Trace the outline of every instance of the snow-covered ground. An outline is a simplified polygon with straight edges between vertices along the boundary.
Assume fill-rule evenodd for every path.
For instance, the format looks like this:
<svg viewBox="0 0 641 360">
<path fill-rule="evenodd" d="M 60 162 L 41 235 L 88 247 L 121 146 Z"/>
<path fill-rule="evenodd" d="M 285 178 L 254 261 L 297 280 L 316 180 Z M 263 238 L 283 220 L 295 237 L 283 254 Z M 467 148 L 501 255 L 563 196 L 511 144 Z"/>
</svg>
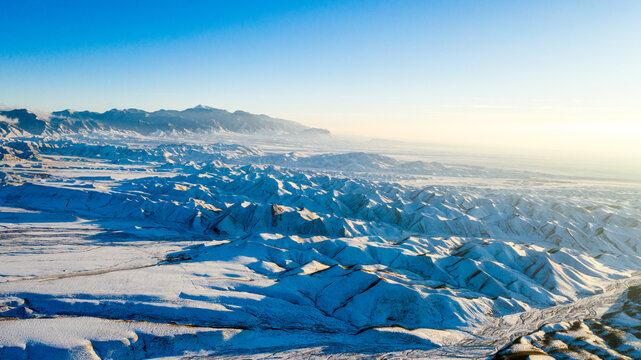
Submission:
<svg viewBox="0 0 641 360">
<path fill-rule="evenodd" d="M 628 360 L 641 358 L 641 286 L 630 286 L 604 315 L 593 313 L 589 318 L 568 322 L 550 323 L 543 326 L 535 332 L 518 338 L 512 343 L 497 353 L 494 359 L 510 359 L 528 356 L 537 356 L 541 359 L 567 358 L 574 359 L 619 359 Z"/>
<path fill-rule="evenodd" d="M 0 143 L 0 358 L 130 358 L 212 356 L 232 358 L 375 358 L 389 356 L 416 358 L 488 358 L 501 349 L 504 356 L 524 350 L 540 356 L 556 356 L 549 346 L 578 346 L 576 338 L 613 324 L 600 317 L 623 305 L 629 287 L 641 284 L 637 271 L 641 268 L 641 185 L 637 183 L 550 173 L 542 169 L 479 166 L 476 162 L 440 161 L 421 152 L 343 143 L 286 137 L 261 138 L 227 133 L 214 138 L 128 137 L 75 136 L 13 137 Z M 623 354 L 639 354 L 637 333 L 626 332 L 624 348 L 608 347 Z M 587 346 L 585 351 L 610 351 L 602 346 Z"/>
</svg>

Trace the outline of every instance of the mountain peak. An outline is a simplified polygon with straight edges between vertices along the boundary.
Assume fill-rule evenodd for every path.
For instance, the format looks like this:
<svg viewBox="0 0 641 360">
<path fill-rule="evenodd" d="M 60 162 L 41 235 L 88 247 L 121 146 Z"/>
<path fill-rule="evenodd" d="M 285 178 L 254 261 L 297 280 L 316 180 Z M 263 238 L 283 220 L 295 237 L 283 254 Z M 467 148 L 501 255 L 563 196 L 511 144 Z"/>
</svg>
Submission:
<svg viewBox="0 0 641 360">
<path fill-rule="evenodd" d="M 214 108 L 200 104 L 192 108 L 186 110 L 214 110 Z"/>
</svg>

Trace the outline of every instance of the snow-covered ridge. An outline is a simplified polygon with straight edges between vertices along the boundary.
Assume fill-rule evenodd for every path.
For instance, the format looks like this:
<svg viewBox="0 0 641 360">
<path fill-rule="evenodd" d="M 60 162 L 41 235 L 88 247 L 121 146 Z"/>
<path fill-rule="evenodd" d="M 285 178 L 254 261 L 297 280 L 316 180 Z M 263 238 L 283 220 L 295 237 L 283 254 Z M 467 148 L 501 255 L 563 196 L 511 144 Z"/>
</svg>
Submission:
<svg viewBox="0 0 641 360">
<path fill-rule="evenodd" d="M 0 224 L 2 228 L 0 264 L 0 315 L 14 320 L 0 323 L 0 355 L 29 353 L 32 340 L 68 355 L 75 351 L 93 353 L 100 357 L 125 358 L 129 354 L 168 356 L 197 351 L 213 354 L 246 350 L 246 339 L 255 339 L 270 352 L 329 343 L 360 345 L 362 351 L 402 351 L 413 348 L 419 357 L 475 332 L 503 317 L 566 304 L 607 291 L 613 282 L 628 279 L 641 264 L 641 201 L 638 188 L 575 182 L 541 182 L 528 187 L 530 174 L 416 161 L 408 162 L 370 152 L 278 152 L 241 144 L 139 143 L 130 145 L 49 138 L 14 138 L 0 143 Z M 87 331 L 70 333 L 68 341 L 42 335 L 3 336 L 3 331 L 21 331 L 41 325 L 63 331 L 77 320 Z M 486 179 L 485 186 L 429 184 L 431 178 L 450 175 L 462 181 L 470 177 Z M 140 352 L 145 343 L 169 344 L 178 336 L 185 346 L 150 347 L 149 353 Z M 109 336 L 97 334 L 95 328 L 112 320 L 135 321 L 109 325 Z M 494 182 L 496 176 L 509 178 L 507 182 Z M 218 339 L 206 345 L 209 335 Z M 174 328 L 170 324 L 195 326 Z"/>
<path fill-rule="evenodd" d="M 534 355 L 544 359 L 566 358 L 591 359 L 616 359 L 629 360 L 641 358 L 641 293 L 641 286 L 633 286 L 623 293 L 606 313 L 598 318 L 594 317 L 567 322 L 545 324 L 536 332 L 520 337 L 496 354 L 492 359 L 496 360 L 513 359 L 521 356 Z"/>
</svg>

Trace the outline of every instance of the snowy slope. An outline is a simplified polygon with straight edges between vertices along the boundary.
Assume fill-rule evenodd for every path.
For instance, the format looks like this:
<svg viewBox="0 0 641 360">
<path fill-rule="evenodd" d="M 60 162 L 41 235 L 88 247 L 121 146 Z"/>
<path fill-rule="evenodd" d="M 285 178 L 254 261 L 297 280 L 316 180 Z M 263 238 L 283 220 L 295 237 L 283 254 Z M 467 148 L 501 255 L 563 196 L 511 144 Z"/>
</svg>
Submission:
<svg viewBox="0 0 641 360">
<path fill-rule="evenodd" d="M 111 139 L 85 141 L 60 137 L 13 138 L 0 141 L 0 231 L 0 315 L 12 320 L 0 322 L 0 355 L 33 358 L 41 351 L 57 351 L 58 357 L 107 358 L 225 354 L 302 351 L 322 358 L 324 353 L 380 353 L 389 351 L 415 357 L 430 356 L 466 340 L 466 357 L 488 357 L 496 348 L 468 345 L 499 333 L 488 344 L 506 345 L 515 330 L 504 330 L 488 336 L 487 327 L 514 316 L 565 306 L 608 292 L 612 285 L 630 279 L 641 264 L 641 201 L 639 185 L 584 181 L 566 178 L 561 182 L 542 173 L 521 172 L 401 160 L 367 151 L 289 152 L 241 144 L 152 142 L 148 136 L 135 143 L 123 144 Z"/>
<path fill-rule="evenodd" d="M 536 355 L 543 359 L 571 358 L 584 359 L 617 359 L 628 360 L 641 358 L 641 301 L 641 287 L 633 286 L 623 293 L 617 301 L 601 316 L 567 322 L 551 323 L 541 326 L 536 332 L 520 337 L 497 353 L 493 358 L 497 360 L 510 359 L 527 355 Z"/>
</svg>

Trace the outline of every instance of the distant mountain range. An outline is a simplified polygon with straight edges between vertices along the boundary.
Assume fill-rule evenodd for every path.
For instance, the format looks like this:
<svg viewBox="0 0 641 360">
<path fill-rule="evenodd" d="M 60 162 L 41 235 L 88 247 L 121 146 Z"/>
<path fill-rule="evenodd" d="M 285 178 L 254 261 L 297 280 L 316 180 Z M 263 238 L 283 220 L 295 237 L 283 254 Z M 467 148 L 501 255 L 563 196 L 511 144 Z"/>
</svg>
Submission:
<svg viewBox="0 0 641 360">
<path fill-rule="evenodd" d="M 19 109 L 0 111 L 0 135 L 6 136 L 10 134 L 22 135 L 26 132 L 34 135 L 104 131 L 134 132 L 144 135 L 180 133 L 195 133 L 225 131 L 239 133 L 259 133 L 314 134 L 325 135 L 330 134 L 328 130 L 308 127 L 296 122 L 242 111 L 229 112 L 224 110 L 199 105 L 195 107 L 180 111 L 176 110 L 161 110 L 150 112 L 137 109 L 126 109 L 122 110 L 114 109 L 102 113 L 87 111 L 78 111 L 66 110 L 53 112 L 48 119 L 40 119 L 34 114 L 25 109 Z"/>
</svg>

